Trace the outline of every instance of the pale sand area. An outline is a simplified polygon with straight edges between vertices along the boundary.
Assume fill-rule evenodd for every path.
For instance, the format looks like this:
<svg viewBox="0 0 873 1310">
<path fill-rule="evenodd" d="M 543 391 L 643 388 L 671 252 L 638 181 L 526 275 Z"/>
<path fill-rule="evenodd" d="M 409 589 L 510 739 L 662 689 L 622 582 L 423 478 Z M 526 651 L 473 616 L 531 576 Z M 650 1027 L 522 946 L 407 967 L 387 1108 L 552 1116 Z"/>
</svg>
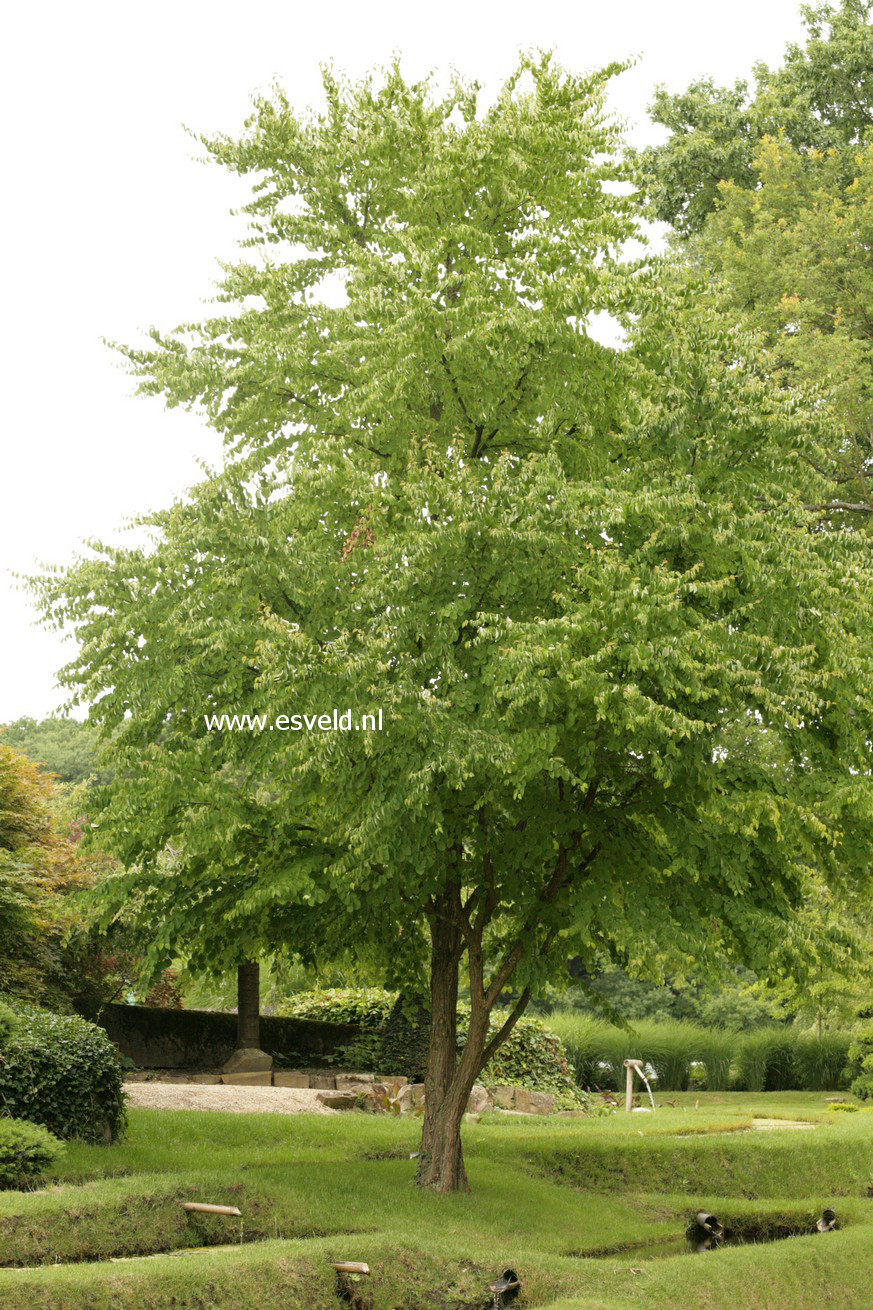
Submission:
<svg viewBox="0 0 873 1310">
<path fill-rule="evenodd" d="M 295 1114 L 299 1113 L 334 1114 L 339 1113 L 318 1101 L 318 1090 L 293 1088 L 148 1082 L 132 1083 L 124 1083 L 129 1105 L 136 1108 L 187 1110 L 217 1110 L 239 1113 L 262 1113 Z"/>
</svg>

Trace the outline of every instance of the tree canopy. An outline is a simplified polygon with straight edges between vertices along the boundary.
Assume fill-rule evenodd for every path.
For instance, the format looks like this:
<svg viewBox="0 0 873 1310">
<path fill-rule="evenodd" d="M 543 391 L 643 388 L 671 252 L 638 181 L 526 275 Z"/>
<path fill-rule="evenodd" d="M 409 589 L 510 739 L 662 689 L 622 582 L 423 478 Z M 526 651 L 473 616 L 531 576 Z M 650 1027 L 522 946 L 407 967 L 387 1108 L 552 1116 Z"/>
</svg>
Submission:
<svg viewBox="0 0 873 1310">
<path fill-rule="evenodd" d="M 655 216 L 687 235 L 699 230 L 718 202 L 720 184 L 727 181 L 747 191 L 755 187 L 755 162 L 763 139 L 780 137 L 801 154 L 834 152 L 848 162 L 873 126 L 873 28 L 869 23 L 870 0 L 841 0 L 838 6 L 822 3 L 800 6 L 808 34 L 805 45 L 789 44 L 782 66 L 772 71 L 763 61 L 755 64 L 752 90 L 744 79 L 724 88 L 704 77 L 677 94 L 659 87 L 650 110 L 652 118 L 670 132 L 667 142 L 640 152 L 639 162 Z"/>
<path fill-rule="evenodd" d="M 107 741 L 114 771 L 100 832 L 132 871 L 101 892 L 108 914 L 138 887 L 157 954 L 178 942 L 207 965 L 227 950 L 291 942 L 304 956 L 361 946 L 380 955 L 389 981 L 429 979 L 432 1026 L 420 1182 L 444 1190 L 465 1184 L 459 1129 L 470 1086 L 532 995 L 571 954 L 593 962 L 620 950 L 761 962 L 805 890 L 810 867 L 856 882 L 869 865 L 870 563 L 864 540 L 819 509 L 835 495 L 825 419 L 796 392 L 770 386 L 758 340 L 649 265 L 626 262 L 622 247 L 637 232 L 634 201 L 621 193 L 620 140 L 602 105 L 609 72 L 575 78 L 546 58 L 525 59 L 489 108 L 458 82 L 442 97 L 391 68 L 380 83 L 325 80 L 326 112 L 300 118 L 280 92 L 258 102 L 242 139 L 206 142 L 219 162 L 253 176 L 248 257 L 224 271 L 226 312 L 126 353 L 145 390 L 201 409 L 228 440 L 227 466 L 172 509 L 151 516 L 151 549 L 104 548 L 38 584 L 47 615 L 76 628 L 81 650 L 63 676 Z M 281 715 L 330 712 L 383 713 L 383 731 L 289 732 L 276 728 Z M 262 732 L 209 731 L 205 714 L 263 714 Z M 462 963 L 472 1005 L 466 1045 L 456 1053 L 457 994 Z M 591 315 L 610 312 L 627 335 L 624 350 L 597 341 Z M 490 1017 L 509 986 L 518 1002 L 496 1032 Z"/>
</svg>

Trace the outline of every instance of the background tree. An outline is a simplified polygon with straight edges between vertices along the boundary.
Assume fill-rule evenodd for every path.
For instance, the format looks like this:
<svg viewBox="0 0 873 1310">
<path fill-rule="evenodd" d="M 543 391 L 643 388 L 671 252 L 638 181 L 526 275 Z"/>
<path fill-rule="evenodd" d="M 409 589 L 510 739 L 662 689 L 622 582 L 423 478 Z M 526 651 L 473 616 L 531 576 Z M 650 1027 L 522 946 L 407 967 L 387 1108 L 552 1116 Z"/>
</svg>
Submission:
<svg viewBox="0 0 873 1310">
<path fill-rule="evenodd" d="M 762 62 L 755 64 L 753 89 L 740 79 L 732 88 L 719 87 L 709 79 L 700 79 L 678 94 L 659 86 L 649 113 L 671 133 L 665 143 L 640 152 L 639 163 L 654 215 L 686 236 L 698 231 L 717 204 L 720 185 L 727 181 L 746 191 L 755 188 L 755 162 L 763 139 L 781 137 L 802 157 L 834 151 L 849 171 L 852 157 L 873 125 L 873 37 L 869 0 L 841 0 L 840 5 L 818 4 L 800 6 L 807 32 L 806 45 L 789 44 L 782 67 L 772 71 Z M 851 171 L 844 174 L 844 186 L 851 182 Z"/>
<path fill-rule="evenodd" d="M 78 824 L 63 813 L 53 780 L 22 754 L 0 743 L 0 993 L 32 1002 L 43 1002 L 69 1008 L 71 981 L 67 974 L 68 957 L 64 939 L 77 923 L 74 894 L 94 882 L 100 857 L 84 858 L 79 847 L 82 832 Z"/>
<path fill-rule="evenodd" d="M 56 775 L 59 781 L 74 786 L 100 774 L 97 761 L 97 733 L 89 724 L 61 716 L 49 716 L 42 720 L 23 717 L 0 727 L 0 743 L 25 754 L 33 761 Z"/>
<path fill-rule="evenodd" d="M 763 960 L 804 892 L 808 868 L 823 867 L 834 882 L 859 880 L 869 863 L 870 562 L 863 541 L 807 508 L 832 494 L 817 415 L 767 383 L 758 342 L 699 305 L 697 289 L 668 292 L 650 271 L 621 263 L 621 246 L 636 231 L 631 201 L 616 193 L 618 138 L 603 113 L 606 73 L 573 78 L 547 59 L 525 59 L 491 107 L 479 110 L 474 89 L 455 84 L 444 98 L 390 70 L 381 85 L 325 82 L 327 113 L 300 120 L 281 94 L 258 102 L 243 139 L 208 142 L 218 160 L 255 178 L 250 259 L 225 271 L 227 313 L 128 353 L 144 389 L 202 408 L 229 443 L 228 467 L 183 503 L 152 517 L 152 550 L 106 549 L 38 585 L 47 614 L 76 628 L 82 652 L 63 675 L 109 743 L 115 767 L 100 830 L 131 872 L 105 886 L 107 915 L 136 883 L 159 946 L 181 936 L 204 961 L 245 938 L 265 948 L 283 937 L 304 955 L 379 949 L 388 978 L 425 986 L 432 1016 L 419 1182 L 443 1191 L 466 1185 L 459 1128 L 471 1086 L 536 992 L 571 954 L 590 962 L 634 947 L 638 957 Z M 384 731 L 272 732 L 281 715 L 331 713 L 383 711 Z M 611 310 L 628 332 L 627 350 L 608 350 L 590 334 L 591 314 Z M 263 713 L 262 732 L 208 729 L 205 714 Z M 457 1051 L 457 1002 L 462 966 L 472 1009 L 466 1043 Z M 509 987 L 516 1001 L 496 1031 L 490 1018 Z M 338 306 L 323 295 L 328 278 L 344 288 Z"/>
</svg>

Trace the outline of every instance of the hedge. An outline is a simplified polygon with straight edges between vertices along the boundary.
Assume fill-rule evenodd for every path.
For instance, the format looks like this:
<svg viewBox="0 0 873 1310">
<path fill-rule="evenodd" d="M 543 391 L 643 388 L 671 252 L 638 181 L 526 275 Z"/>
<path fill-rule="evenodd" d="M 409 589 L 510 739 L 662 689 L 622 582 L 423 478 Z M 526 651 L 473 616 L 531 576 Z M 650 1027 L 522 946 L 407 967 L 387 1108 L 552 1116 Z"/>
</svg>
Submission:
<svg viewBox="0 0 873 1310">
<path fill-rule="evenodd" d="M 112 1141 L 123 1131 L 125 1120 L 122 1075 L 115 1049 L 103 1029 L 76 1016 L 58 1015 L 45 1011 L 25 1010 L 0 1052 L 0 1115 L 38 1123 L 60 1138 L 80 1138 L 91 1142 Z"/>
<path fill-rule="evenodd" d="M 39 1125 L 14 1119 L 0 1119 L 0 1189 L 24 1188 L 36 1182 L 55 1161 L 63 1149 L 61 1142 L 43 1127 Z"/>
</svg>

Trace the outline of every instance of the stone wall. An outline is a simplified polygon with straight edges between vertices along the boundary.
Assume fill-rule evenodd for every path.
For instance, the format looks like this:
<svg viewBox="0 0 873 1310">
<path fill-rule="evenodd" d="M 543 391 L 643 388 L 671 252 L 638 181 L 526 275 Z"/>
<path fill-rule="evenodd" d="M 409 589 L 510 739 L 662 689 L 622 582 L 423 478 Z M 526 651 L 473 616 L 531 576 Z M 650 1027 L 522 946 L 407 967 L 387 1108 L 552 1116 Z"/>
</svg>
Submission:
<svg viewBox="0 0 873 1310">
<path fill-rule="evenodd" d="M 236 1014 L 207 1011 L 164 1009 L 117 1004 L 106 1006 L 97 1020 L 120 1050 L 140 1068 L 181 1069 L 219 1069 L 236 1048 Z M 318 1067 L 340 1047 L 353 1041 L 359 1033 L 359 1025 L 263 1016 L 260 1022 L 261 1048 L 273 1056 L 282 1056 L 301 1066 Z"/>
</svg>

